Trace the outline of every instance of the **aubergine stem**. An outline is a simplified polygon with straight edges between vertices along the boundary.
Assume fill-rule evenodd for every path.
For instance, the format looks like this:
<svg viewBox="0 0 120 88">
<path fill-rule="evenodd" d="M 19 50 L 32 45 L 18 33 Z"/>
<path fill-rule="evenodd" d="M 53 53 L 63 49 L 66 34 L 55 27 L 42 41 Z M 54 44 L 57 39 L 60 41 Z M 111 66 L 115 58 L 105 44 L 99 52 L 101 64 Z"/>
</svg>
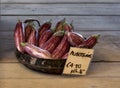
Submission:
<svg viewBox="0 0 120 88">
<path fill-rule="evenodd" d="M 64 29 L 63 31 L 58 31 L 53 34 L 53 35 L 58 36 L 63 36 L 65 33 Z"/>
<path fill-rule="evenodd" d="M 18 18 L 18 22 L 21 22 L 20 18 Z"/>
<path fill-rule="evenodd" d="M 62 30 L 64 30 L 64 26 L 68 23 L 64 22 L 62 25 Z"/>
<path fill-rule="evenodd" d="M 21 46 L 23 46 L 23 47 L 27 45 L 25 44 L 27 43 L 21 42 Z"/>
<path fill-rule="evenodd" d="M 94 37 L 98 39 L 100 36 L 100 34 L 95 34 L 91 36 Z"/>
<path fill-rule="evenodd" d="M 33 22 L 29 22 L 28 25 L 29 25 L 33 28 L 31 29 L 35 29 L 35 24 Z"/>
<path fill-rule="evenodd" d="M 34 21 L 38 23 L 38 24 L 40 28 L 40 22 L 38 20 L 34 19 L 28 19 L 24 21 L 24 23 L 33 22 Z"/>
<path fill-rule="evenodd" d="M 66 18 L 65 18 L 61 21 L 62 23 L 62 30 L 64 30 L 64 25 L 68 23 L 66 23 Z"/>
<path fill-rule="evenodd" d="M 50 21 L 47 21 L 47 23 L 51 23 L 52 21 L 52 19 L 48 20 Z"/>
<path fill-rule="evenodd" d="M 64 24 L 66 23 L 66 18 L 64 18 L 60 21 L 58 21 L 62 23 L 62 27 L 64 28 Z"/>
<path fill-rule="evenodd" d="M 32 22 L 28 22 L 27 26 L 28 25 L 30 25 L 32 28 L 32 30 L 35 30 L 35 24 Z"/>
<path fill-rule="evenodd" d="M 66 19 L 67 18 L 64 18 L 60 21 L 64 23 L 65 23 Z"/>
<path fill-rule="evenodd" d="M 66 18 L 64 18 L 61 22 L 63 23 L 63 27 L 66 22 Z"/>
<path fill-rule="evenodd" d="M 94 37 L 97 39 L 97 43 L 98 43 L 98 39 L 100 36 L 100 34 L 95 34 L 91 36 Z"/>
<path fill-rule="evenodd" d="M 73 20 L 72 20 L 70 24 L 71 27 L 74 32 Z"/>
<path fill-rule="evenodd" d="M 49 29 L 54 33 L 55 32 L 55 28 L 51 28 L 53 29 Z"/>
</svg>

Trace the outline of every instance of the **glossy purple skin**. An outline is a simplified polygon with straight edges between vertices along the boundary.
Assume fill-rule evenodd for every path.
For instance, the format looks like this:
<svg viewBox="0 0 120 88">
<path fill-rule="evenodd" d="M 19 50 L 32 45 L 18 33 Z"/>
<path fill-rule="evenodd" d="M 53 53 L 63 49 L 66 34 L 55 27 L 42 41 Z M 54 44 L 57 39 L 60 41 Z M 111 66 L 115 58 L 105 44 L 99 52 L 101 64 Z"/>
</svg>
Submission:
<svg viewBox="0 0 120 88">
<path fill-rule="evenodd" d="M 23 26 L 22 22 L 18 22 L 16 25 L 14 33 L 14 39 L 15 45 L 18 51 L 23 52 L 24 52 L 24 50 L 22 46 L 21 47 L 21 42 L 24 42 L 25 41 L 23 31 Z"/>
<path fill-rule="evenodd" d="M 52 36 L 53 32 L 50 30 L 48 30 L 44 32 L 41 36 L 39 40 L 39 47 L 42 47 L 48 39 Z"/>
<path fill-rule="evenodd" d="M 51 54 L 47 51 L 40 48 L 32 44 L 28 43 L 24 43 L 23 46 L 24 50 L 30 55 L 36 58 L 42 58 L 51 59 Z"/>
<path fill-rule="evenodd" d="M 68 38 L 69 43 L 73 46 L 76 47 L 83 43 L 84 42 L 84 38 L 81 34 L 74 32 L 67 32 Z"/>
<path fill-rule="evenodd" d="M 35 45 L 36 45 L 37 41 L 36 34 L 37 33 L 35 29 L 32 29 L 32 31 L 29 36 L 27 42 L 32 44 Z"/>
</svg>

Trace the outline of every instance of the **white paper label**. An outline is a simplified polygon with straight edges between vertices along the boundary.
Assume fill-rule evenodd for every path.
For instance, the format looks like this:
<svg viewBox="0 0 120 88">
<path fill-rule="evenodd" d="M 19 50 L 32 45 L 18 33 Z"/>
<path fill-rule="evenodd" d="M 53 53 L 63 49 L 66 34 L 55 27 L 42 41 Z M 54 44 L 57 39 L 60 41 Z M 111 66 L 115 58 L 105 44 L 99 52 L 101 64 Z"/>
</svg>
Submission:
<svg viewBox="0 0 120 88">
<path fill-rule="evenodd" d="M 72 75 L 70 74 L 77 75 L 86 75 L 86 73 L 88 69 L 90 63 L 93 56 L 93 54 L 94 50 L 92 49 L 81 48 L 71 47 L 69 52 L 68 57 L 65 64 L 63 72 L 63 74 L 68 74 Z"/>
</svg>

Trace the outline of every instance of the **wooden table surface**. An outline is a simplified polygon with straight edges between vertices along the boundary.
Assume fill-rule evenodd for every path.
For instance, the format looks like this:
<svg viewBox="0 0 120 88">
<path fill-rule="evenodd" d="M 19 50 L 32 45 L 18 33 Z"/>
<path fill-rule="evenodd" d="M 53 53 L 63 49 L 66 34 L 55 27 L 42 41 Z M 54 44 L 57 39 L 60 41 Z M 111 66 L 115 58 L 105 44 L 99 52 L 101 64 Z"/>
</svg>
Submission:
<svg viewBox="0 0 120 88">
<path fill-rule="evenodd" d="M 15 0 L 1 0 L 0 9 L 0 88 L 55 88 L 108 88 L 120 88 L 120 1 L 118 0 L 53 0 L 55 1 L 49 0 L 24 0 L 19 1 Z M 56 22 L 64 18 L 70 23 L 73 19 L 74 21 L 74 25 L 75 31 L 80 33 L 84 35 L 84 36 L 88 36 L 92 34 L 98 33 L 102 34 L 95 48 L 95 52 L 94 55 L 93 60 L 89 68 L 88 72 L 86 76 L 72 76 L 56 75 L 46 74 L 38 72 L 33 71 L 27 68 L 18 62 L 14 54 L 14 45 L 13 34 L 15 25 L 18 19 L 19 18 L 24 21 L 25 19 L 29 18 L 33 18 L 37 19 L 42 23 L 50 19 L 52 19 L 53 27 Z"/>
</svg>

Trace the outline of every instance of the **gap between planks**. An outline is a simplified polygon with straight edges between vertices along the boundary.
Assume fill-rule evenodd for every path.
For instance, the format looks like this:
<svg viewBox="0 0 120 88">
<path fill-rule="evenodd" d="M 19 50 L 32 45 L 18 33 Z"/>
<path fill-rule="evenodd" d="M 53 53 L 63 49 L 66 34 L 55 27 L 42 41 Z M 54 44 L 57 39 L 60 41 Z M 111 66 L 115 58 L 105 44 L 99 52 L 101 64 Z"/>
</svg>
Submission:
<svg viewBox="0 0 120 88">
<path fill-rule="evenodd" d="M 10 30 L 13 31 L 18 18 L 20 18 L 22 22 L 23 21 L 26 19 L 31 19 L 29 18 L 37 19 L 39 20 L 41 24 L 42 24 L 50 19 L 52 19 L 52 27 L 54 27 L 56 23 L 60 20 L 64 18 L 66 18 L 66 20 L 69 24 L 73 19 L 74 22 L 73 23 L 75 30 L 79 31 L 83 30 L 81 31 L 89 31 L 87 32 L 94 31 L 99 31 L 97 30 L 103 31 L 101 30 L 107 31 L 108 29 L 108 31 L 112 30 L 110 31 L 115 30 L 120 31 L 119 27 L 120 28 L 119 22 L 120 24 L 120 16 L 115 17 L 117 16 L 76 16 L 78 17 L 74 16 L 13 16 L 15 17 L 11 16 L 1 16 L 0 25 L 1 28 L 0 31 L 4 31 L 8 30 L 9 33 Z"/>
<path fill-rule="evenodd" d="M 34 15 L 32 14 L 41 15 L 60 15 L 58 14 L 65 15 L 120 15 L 119 6 L 119 4 L 111 4 L 113 5 L 109 4 L 56 4 L 58 5 L 54 4 L 30 4 L 32 5 L 26 4 L 13 4 L 15 5 L 9 4 L 1 4 L 1 15 L 22 15 L 26 14 L 26 15 L 30 14 Z"/>
<path fill-rule="evenodd" d="M 92 14 L 94 15 L 87 14 L 89 15 L 85 14 L 1 14 L 0 16 L 14 16 L 12 17 L 17 16 L 99 16 L 97 17 L 102 16 L 114 16 L 119 17 L 120 15 L 119 14 L 115 15 L 117 14 L 111 14 L 109 15 L 105 14 L 107 15 L 103 14 L 105 15 L 100 14 L 102 15 L 98 14 L 96 15 Z"/>
<path fill-rule="evenodd" d="M 0 4 L 14 4 L 12 5 L 17 4 L 120 4 L 120 2 L 1 2 Z"/>
<path fill-rule="evenodd" d="M 3 4 L 7 4 L 5 3 L 10 4 L 18 4 L 16 3 L 20 4 L 18 3 L 25 4 L 36 4 L 40 3 L 41 4 L 47 3 L 48 4 L 55 3 L 55 4 L 59 3 L 63 4 L 64 3 L 83 3 L 88 4 L 86 3 L 98 4 L 102 4 L 100 3 L 104 4 L 102 3 L 107 4 L 105 3 L 109 4 L 112 4 L 117 3 L 115 4 L 120 3 L 120 1 L 118 0 L 53 0 L 55 1 L 49 0 L 38 0 L 40 1 L 36 0 L 28 0 L 30 1 L 26 0 L 22 1 L 12 0 L 8 1 L 10 0 L 1 0 L 2 5 Z"/>
</svg>

